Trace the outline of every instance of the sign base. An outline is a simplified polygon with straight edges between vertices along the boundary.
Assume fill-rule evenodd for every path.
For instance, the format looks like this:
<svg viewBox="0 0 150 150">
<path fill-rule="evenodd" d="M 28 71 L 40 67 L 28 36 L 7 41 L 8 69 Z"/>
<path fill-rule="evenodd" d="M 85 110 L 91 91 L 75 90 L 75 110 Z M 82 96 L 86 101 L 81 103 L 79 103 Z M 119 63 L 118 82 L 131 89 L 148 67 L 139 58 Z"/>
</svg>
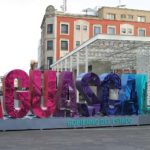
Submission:
<svg viewBox="0 0 150 150">
<path fill-rule="evenodd" d="M 66 117 L 54 117 L 43 119 L 31 117 L 27 117 L 20 119 L 13 119 L 7 118 L 2 120 L 1 118 L 0 122 L 0 129 L 1 131 L 18 130 L 32 130 L 36 129 L 40 130 L 47 129 L 61 129 L 78 128 L 97 127 L 104 127 L 123 126 L 150 125 L 150 115 L 135 115 L 131 116 L 113 116 L 95 117 L 78 117 L 74 118 Z"/>
</svg>

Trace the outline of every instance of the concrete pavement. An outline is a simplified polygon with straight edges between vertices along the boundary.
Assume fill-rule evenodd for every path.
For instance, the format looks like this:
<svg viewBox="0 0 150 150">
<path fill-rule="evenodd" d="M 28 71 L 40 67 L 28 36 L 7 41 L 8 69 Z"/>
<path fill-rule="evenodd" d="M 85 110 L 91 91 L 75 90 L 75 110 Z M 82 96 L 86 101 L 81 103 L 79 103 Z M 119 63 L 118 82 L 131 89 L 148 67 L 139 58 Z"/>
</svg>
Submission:
<svg viewBox="0 0 150 150">
<path fill-rule="evenodd" d="M 18 131 L 0 132 L 0 150 L 150 150 L 150 126 L 143 126 L 139 127 L 124 127 L 104 128 L 84 129 L 52 130 L 36 130 L 22 131 Z"/>
</svg>

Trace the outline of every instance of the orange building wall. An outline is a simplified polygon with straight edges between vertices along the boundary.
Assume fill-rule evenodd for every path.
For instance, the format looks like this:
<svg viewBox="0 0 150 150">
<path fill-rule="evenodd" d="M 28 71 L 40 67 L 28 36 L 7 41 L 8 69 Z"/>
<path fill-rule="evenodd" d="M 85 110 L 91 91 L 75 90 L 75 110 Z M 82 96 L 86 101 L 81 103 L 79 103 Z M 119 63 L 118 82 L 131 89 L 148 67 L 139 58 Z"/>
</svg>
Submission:
<svg viewBox="0 0 150 150">
<path fill-rule="evenodd" d="M 67 39 L 69 40 L 69 53 L 72 49 L 73 51 L 73 41 L 74 27 L 74 19 L 72 18 L 61 17 L 57 17 L 57 34 L 56 38 L 57 36 L 56 44 L 57 42 L 56 56 L 56 60 L 58 60 L 60 56 L 60 39 L 64 39 L 62 38 Z M 60 26 L 61 22 L 69 23 L 69 35 L 61 35 L 60 32 Z"/>
<path fill-rule="evenodd" d="M 96 24 L 100 24 L 102 27 L 102 34 L 107 34 L 107 26 L 109 25 L 116 26 L 116 35 L 120 35 L 120 25 L 123 24 L 129 24 L 134 26 L 134 35 L 137 36 L 138 36 L 138 28 L 146 28 L 146 36 L 150 36 L 150 23 L 133 22 L 124 21 L 110 20 L 102 20 L 92 19 L 80 18 L 66 17 L 61 16 L 57 16 L 57 34 L 56 39 L 57 37 L 56 44 L 57 42 L 56 56 L 56 60 L 58 60 L 60 56 L 60 39 L 64 38 L 69 40 L 69 53 L 72 49 L 73 51 L 74 37 L 74 21 L 79 20 L 84 20 L 89 22 L 89 38 L 92 38 L 93 36 L 93 25 Z M 61 35 L 60 32 L 60 24 L 61 22 L 65 22 L 69 24 L 69 35 Z"/>
</svg>

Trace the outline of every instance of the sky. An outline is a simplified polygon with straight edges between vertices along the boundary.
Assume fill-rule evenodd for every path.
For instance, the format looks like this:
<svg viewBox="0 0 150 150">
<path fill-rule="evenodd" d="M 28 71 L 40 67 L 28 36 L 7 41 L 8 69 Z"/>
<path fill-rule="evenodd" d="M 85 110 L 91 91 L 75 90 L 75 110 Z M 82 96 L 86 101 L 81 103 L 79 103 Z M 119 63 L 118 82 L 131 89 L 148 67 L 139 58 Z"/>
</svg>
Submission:
<svg viewBox="0 0 150 150">
<path fill-rule="evenodd" d="M 21 69 L 28 73 L 30 68 L 30 60 L 38 60 L 38 47 L 41 34 L 41 30 L 40 27 L 45 10 L 48 5 L 52 5 L 58 10 L 60 10 L 60 6 L 63 4 L 63 0 L 0 0 L 0 76 L 2 76 L 14 69 Z M 83 9 L 90 8 L 94 8 L 104 6 L 116 6 L 119 4 L 119 0 L 67 0 L 67 11 L 73 13 L 81 13 Z M 147 10 L 150 10 L 150 0 L 120 0 L 121 4 L 125 4 L 127 9 L 128 8 Z"/>
</svg>

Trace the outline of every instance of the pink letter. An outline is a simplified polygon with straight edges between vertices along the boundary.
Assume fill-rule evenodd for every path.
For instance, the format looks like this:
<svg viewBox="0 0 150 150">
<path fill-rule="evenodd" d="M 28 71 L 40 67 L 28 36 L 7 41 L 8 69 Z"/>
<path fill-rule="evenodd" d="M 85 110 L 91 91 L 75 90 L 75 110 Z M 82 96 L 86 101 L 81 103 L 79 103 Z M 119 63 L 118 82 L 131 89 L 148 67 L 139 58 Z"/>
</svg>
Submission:
<svg viewBox="0 0 150 150">
<path fill-rule="evenodd" d="M 20 70 L 16 69 L 18 70 L 13 70 L 11 71 L 6 75 L 4 83 L 5 83 L 4 88 L 5 92 L 4 93 L 4 99 L 5 103 L 6 111 L 12 118 L 21 118 L 25 116 L 28 112 L 30 108 L 30 98 L 29 91 L 27 90 L 29 87 L 29 76 L 22 70 Z M 20 101 L 21 101 L 20 109 L 18 110 L 17 111 L 14 107 L 14 100 L 15 96 L 14 95 L 15 91 L 14 86 L 14 79 L 18 79 L 19 83 L 18 81 L 19 88 L 23 88 L 21 90 L 17 90 L 16 93 L 16 98 Z"/>
<path fill-rule="evenodd" d="M 54 71 L 45 71 L 44 74 L 44 98 L 45 110 L 41 108 L 41 104 L 42 88 L 41 83 L 42 77 L 41 79 L 42 73 L 40 70 L 31 70 L 30 73 L 30 86 L 31 90 L 32 108 L 34 113 L 37 117 L 42 118 L 46 118 L 53 114 L 55 110 L 56 94 L 56 72 Z"/>
</svg>

